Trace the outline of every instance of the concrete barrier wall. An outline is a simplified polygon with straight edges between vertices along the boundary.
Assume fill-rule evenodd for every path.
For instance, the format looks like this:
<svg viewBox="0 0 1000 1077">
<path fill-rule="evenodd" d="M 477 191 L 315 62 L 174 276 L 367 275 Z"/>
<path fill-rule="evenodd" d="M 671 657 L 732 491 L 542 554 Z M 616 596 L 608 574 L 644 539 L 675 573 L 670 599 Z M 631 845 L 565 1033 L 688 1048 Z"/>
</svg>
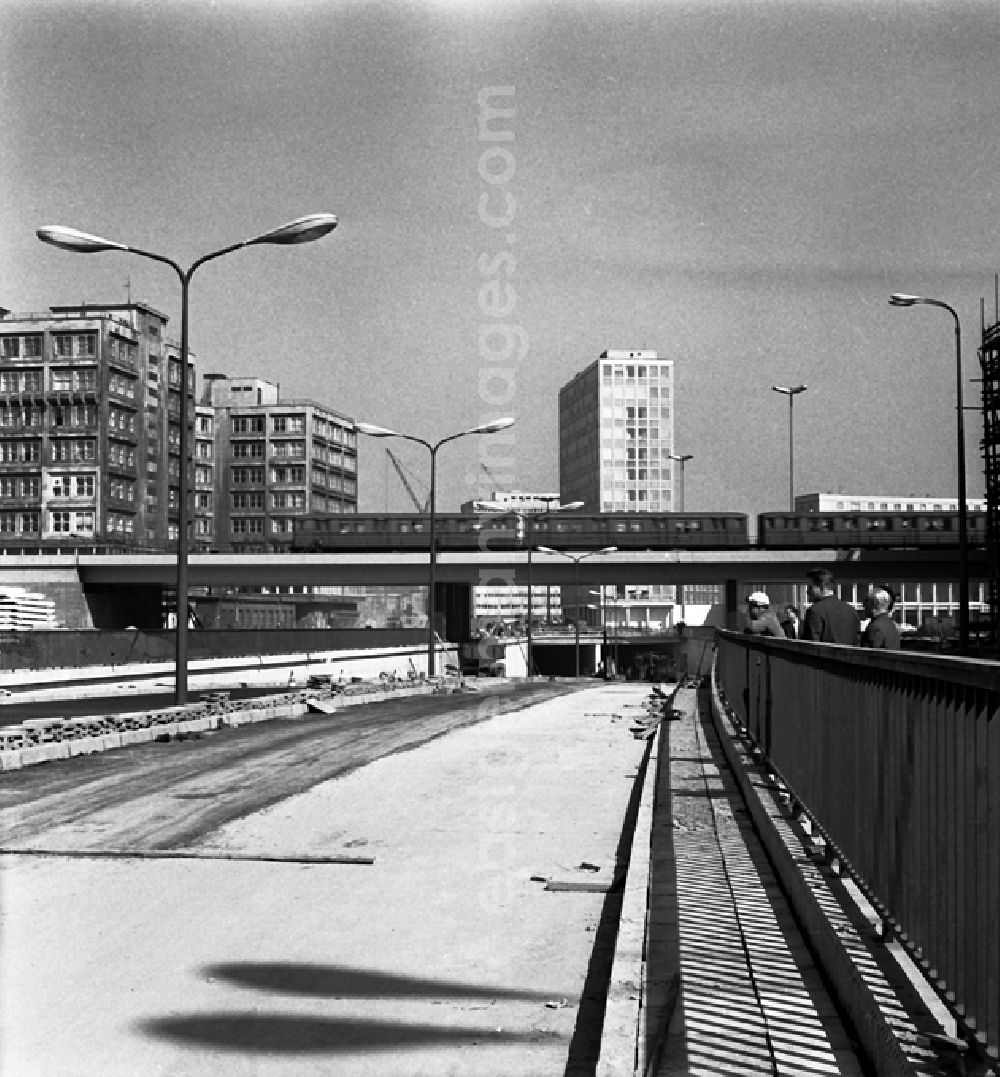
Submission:
<svg viewBox="0 0 1000 1077">
<path fill-rule="evenodd" d="M 146 631 L 136 629 L 125 631 L 101 630 L 7 631 L 0 633 L 0 670 L 38 669 L 96 666 L 118 666 L 128 663 L 167 661 L 172 658 L 176 647 L 174 631 Z M 427 635 L 424 629 L 373 629 L 201 630 L 191 629 L 188 635 L 188 651 L 190 660 L 258 655 L 416 646 L 426 642 Z"/>
</svg>

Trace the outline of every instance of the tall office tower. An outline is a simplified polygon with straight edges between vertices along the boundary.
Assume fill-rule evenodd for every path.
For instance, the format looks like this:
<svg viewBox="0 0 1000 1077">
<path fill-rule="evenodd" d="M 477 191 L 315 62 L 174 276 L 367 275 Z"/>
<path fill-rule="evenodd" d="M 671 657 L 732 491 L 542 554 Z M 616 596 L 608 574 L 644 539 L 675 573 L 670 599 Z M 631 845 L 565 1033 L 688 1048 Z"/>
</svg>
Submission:
<svg viewBox="0 0 1000 1077">
<path fill-rule="evenodd" d="M 206 375 L 202 406 L 214 421 L 214 460 L 196 461 L 195 485 L 196 497 L 206 492 L 209 472 L 215 470 L 214 545 L 250 552 L 286 550 L 293 540 L 296 519 L 310 513 L 353 513 L 357 511 L 357 436 L 352 420 L 314 401 L 281 399 L 277 385 L 255 378 L 230 379 L 221 374 Z"/>
<path fill-rule="evenodd" d="M 172 547 L 177 537 L 181 364 L 178 344 L 165 338 L 167 317 L 142 302 L 50 307 L 48 312 L 16 314 L 0 307 L 0 547 L 7 549 L 91 545 L 162 549 Z M 194 388 L 193 367 L 188 378 L 189 400 Z"/>
<path fill-rule="evenodd" d="M 608 350 L 561 388 L 559 396 L 560 493 L 563 502 L 583 500 L 586 512 L 671 511 L 675 508 L 676 488 L 672 478 L 673 424 L 673 360 L 659 359 L 655 351 Z"/>
<path fill-rule="evenodd" d="M 673 360 L 659 359 L 655 350 L 608 350 L 560 389 L 559 399 L 560 494 L 563 501 L 583 501 L 583 512 L 670 512 L 676 507 L 677 488 L 673 481 Z M 673 621 L 677 595 L 673 585 L 614 587 L 609 601 L 601 600 L 602 615 L 624 626 L 665 627 Z M 562 597 L 563 608 L 579 607 L 582 597 L 565 588 Z"/>
</svg>

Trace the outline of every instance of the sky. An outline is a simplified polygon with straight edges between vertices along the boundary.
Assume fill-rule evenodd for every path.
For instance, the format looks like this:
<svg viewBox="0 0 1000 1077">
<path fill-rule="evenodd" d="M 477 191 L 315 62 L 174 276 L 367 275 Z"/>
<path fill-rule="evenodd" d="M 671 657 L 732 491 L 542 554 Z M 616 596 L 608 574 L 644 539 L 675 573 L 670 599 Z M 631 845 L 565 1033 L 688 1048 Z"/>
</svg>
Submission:
<svg viewBox="0 0 1000 1077">
<path fill-rule="evenodd" d="M 1000 212 L 1000 11 L 993 0 L 722 0 L 455 2 L 0 0 L 0 305 L 19 313 L 67 303 L 143 301 L 166 314 L 180 338 L 178 278 L 161 264 L 119 252 L 82 256 L 40 244 L 35 228 L 61 223 L 190 263 L 308 212 L 335 212 L 338 230 L 309 246 L 253 246 L 200 267 L 190 286 L 190 339 L 198 370 L 277 381 L 284 397 L 313 399 L 345 415 L 434 441 L 503 415 L 517 420 L 506 436 L 458 438 L 437 453 L 438 507 L 446 512 L 496 486 L 558 491 L 558 389 L 607 349 L 649 349 L 676 362 L 675 451 L 693 456 L 684 469 L 686 510 L 760 513 L 788 504 L 789 406 L 771 385 L 807 384 L 794 406 L 794 490 L 956 496 L 955 324 L 945 309 L 888 307 L 890 292 L 910 292 L 949 302 L 961 317 L 965 405 L 977 407 L 981 299 L 994 322 Z M 425 495 L 430 455 L 418 445 L 360 438 L 360 510 L 408 511 L 412 504 L 383 451 L 388 443 Z M 979 414 L 965 412 L 969 496 L 983 496 Z M 483 121 L 483 105 L 506 111 Z"/>
</svg>

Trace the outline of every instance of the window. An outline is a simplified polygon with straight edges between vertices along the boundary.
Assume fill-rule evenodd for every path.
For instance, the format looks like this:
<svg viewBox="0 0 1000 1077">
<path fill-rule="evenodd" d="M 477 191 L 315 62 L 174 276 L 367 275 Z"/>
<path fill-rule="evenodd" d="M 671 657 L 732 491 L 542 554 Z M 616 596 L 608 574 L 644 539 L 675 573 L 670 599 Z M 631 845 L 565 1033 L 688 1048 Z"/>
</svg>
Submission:
<svg viewBox="0 0 1000 1077">
<path fill-rule="evenodd" d="M 19 499 L 33 499 L 38 497 L 40 492 L 40 479 L 34 476 L 14 476 L 10 477 L 0 477 L 0 499 L 8 500 Z"/>
<path fill-rule="evenodd" d="M 233 485 L 259 485 L 264 483 L 265 479 L 264 469 L 261 467 L 232 467 L 231 472 Z"/>
<path fill-rule="evenodd" d="M 96 333 L 85 332 L 74 334 L 69 333 L 61 334 L 54 334 L 52 338 L 53 346 L 53 354 L 59 357 L 94 357 L 97 353 L 97 346 Z"/>
<path fill-rule="evenodd" d="M 109 483 L 109 489 L 110 497 L 115 500 L 127 502 L 134 502 L 135 496 L 135 486 L 134 482 L 117 478 L 112 478 Z"/>
<path fill-rule="evenodd" d="M 264 433 L 264 416 L 252 416 L 250 417 L 234 417 L 232 420 L 232 432 L 235 434 Z"/>
<path fill-rule="evenodd" d="M 68 439 L 52 440 L 51 446 L 52 460 L 56 462 L 93 462 L 96 457 L 95 441 L 90 440 Z"/>
<path fill-rule="evenodd" d="M 231 453 L 233 457 L 237 459 L 254 458 L 260 458 L 264 456 L 265 443 L 262 441 L 235 441 L 231 443 Z"/>
<path fill-rule="evenodd" d="M 73 475 L 52 475 L 51 496 L 55 498 L 93 498 L 95 490 L 95 477 L 91 474 Z"/>
<path fill-rule="evenodd" d="M 0 463 L 37 462 L 40 458 L 40 446 L 38 442 L 6 441 L 8 442 L 0 442 Z"/>
<path fill-rule="evenodd" d="M 271 467 L 271 481 L 276 484 L 304 484 L 306 479 L 306 470 L 304 466 L 289 466 L 285 467 Z"/>
<path fill-rule="evenodd" d="M 262 518 L 251 518 L 247 519 L 239 518 L 231 520 L 231 529 L 233 535 L 263 534 L 263 524 L 264 522 Z"/>
<path fill-rule="evenodd" d="M 264 507 L 264 496 L 263 492 L 255 492 L 251 493 L 235 493 L 230 496 L 233 510 L 258 510 L 263 511 Z"/>
<path fill-rule="evenodd" d="M 40 526 L 40 515 L 35 512 L 2 512 L 0 516 L 0 533 L 25 534 L 37 534 Z"/>
</svg>

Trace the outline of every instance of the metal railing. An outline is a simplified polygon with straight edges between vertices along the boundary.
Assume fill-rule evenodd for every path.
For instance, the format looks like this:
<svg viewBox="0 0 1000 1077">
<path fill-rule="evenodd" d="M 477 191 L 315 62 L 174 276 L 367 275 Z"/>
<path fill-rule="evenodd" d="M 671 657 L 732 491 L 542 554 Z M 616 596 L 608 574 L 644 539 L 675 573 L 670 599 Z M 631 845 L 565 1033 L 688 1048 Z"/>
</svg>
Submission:
<svg viewBox="0 0 1000 1077">
<path fill-rule="evenodd" d="M 790 792 L 806 810 L 891 930 L 897 934 L 970 1034 L 993 1059 L 1000 1058 L 1000 663 L 762 638 L 722 631 L 718 633 L 717 675 L 720 688 Z"/>
</svg>

